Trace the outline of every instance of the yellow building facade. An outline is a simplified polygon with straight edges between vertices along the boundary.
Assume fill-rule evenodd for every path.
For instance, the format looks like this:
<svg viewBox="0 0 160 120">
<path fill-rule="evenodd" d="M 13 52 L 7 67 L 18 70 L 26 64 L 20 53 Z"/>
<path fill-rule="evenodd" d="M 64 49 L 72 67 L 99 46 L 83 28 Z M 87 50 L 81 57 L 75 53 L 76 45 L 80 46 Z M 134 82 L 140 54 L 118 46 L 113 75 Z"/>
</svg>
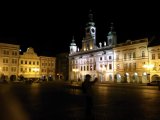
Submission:
<svg viewBox="0 0 160 120">
<path fill-rule="evenodd" d="M 19 54 L 20 46 L 21 45 L 16 45 L 4 43 L 0 43 L 0 69 L 1 81 L 2 79 L 2 78 L 8 81 L 11 79 L 11 76 L 14 76 L 14 80 L 18 79 L 18 76 L 22 76 L 27 79 L 39 78 L 41 79 L 45 77 L 46 80 L 51 80 L 55 79 L 55 69 L 56 59 L 55 57 L 39 56 L 35 53 L 33 48 L 31 47 L 30 47 L 26 49 L 28 50 L 21 55 Z"/>
<path fill-rule="evenodd" d="M 41 62 L 40 67 L 41 71 L 40 72 L 41 76 L 43 79 L 48 78 L 48 80 L 56 79 L 55 78 L 56 74 L 55 76 L 55 71 L 56 67 L 55 69 L 56 61 L 56 59 L 52 57 L 40 56 L 40 64 Z"/>
<path fill-rule="evenodd" d="M 128 40 L 124 43 L 120 44 L 118 44 L 113 48 L 114 54 L 114 74 L 114 79 L 116 82 L 120 82 L 137 83 L 148 83 L 147 75 L 149 74 L 146 70 L 145 66 L 149 64 L 148 61 L 149 61 L 148 46 L 148 39 L 146 38 L 143 39 L 135 40 L 134 41 Z"/>
<path fill-rule="evenodd" d="M 1 78 L 4 77 L 6 78 L 4 79 L 9 79 L 11 75 L 16 76 L 18 75 L 18 71 L 19 59 L 19 52 L 20 46 L 18 45 L 9 44 L 5 43 L 0 43 L 0 72 Z"/>
<path fill-rule="evenodd" d="M 27 51 L 22 54 L 24 55 L 20 55 L 19 62 L 19 75 L 21 75 L 25 78 L 31 79 L 38 78 L 47 80 L 51 80 L 55 79 L 55 69 L 56 59 L 55 57 L 39 56 L 35 53 L 33 48 L 31 47 L 27 48 Z"/>
<path fill-rule="evenodd" d="M 34 51 L 34 49 L 30 47 L 26 49 L 28 50 L 22 54 L 24 55 L 20 55 L 19 60 L 19 76 L 21 75 L 25 78 L 40 78 L 40 59 Z"/>
</svg>

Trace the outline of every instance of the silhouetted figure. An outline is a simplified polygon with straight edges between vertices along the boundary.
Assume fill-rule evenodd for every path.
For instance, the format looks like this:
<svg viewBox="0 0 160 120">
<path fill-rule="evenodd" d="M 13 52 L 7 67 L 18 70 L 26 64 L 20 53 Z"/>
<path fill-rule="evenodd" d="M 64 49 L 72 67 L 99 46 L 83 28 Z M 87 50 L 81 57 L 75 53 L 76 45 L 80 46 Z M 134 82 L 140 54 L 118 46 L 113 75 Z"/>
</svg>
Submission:
<svg viewBox="0 0 160 120">
<path fill-rule="evenodd" d="M 89 116 L 91 115 L 92 111 L 93 104 L 92 95 L 92 86 L 98 79 L 93 80 L 95 81 L 90 81 L 91 77 L 88 73 L 85 77 L 85 79 L 83 83 L 82 84 L 82 90 L 85 95 L 86 103 L 86 115 Z"/>
</svg>

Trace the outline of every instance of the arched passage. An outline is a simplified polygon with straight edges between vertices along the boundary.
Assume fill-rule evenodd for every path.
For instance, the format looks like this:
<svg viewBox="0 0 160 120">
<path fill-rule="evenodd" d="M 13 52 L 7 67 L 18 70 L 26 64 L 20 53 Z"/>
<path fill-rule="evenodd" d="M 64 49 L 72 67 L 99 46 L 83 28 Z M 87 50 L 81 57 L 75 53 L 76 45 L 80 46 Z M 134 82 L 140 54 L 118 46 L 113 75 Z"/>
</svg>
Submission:
<svg viewBox="0 0 160 120">
<path fill-rule="evenodd" d="M 151 77 L 151 81 L 155 81 L 160 80 L 160 76 L 156 74 Z"/>
</svg>

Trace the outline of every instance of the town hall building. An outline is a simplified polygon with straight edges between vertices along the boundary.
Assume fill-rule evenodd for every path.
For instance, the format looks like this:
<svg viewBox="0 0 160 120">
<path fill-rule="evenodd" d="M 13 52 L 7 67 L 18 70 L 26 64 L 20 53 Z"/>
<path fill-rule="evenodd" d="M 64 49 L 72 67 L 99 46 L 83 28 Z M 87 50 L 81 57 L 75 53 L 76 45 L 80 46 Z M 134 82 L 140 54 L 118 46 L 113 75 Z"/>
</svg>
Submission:
<svg viewBox="0 0 160 120">
<path fill-rule="evenodd" d="M 89 21 L 86 26 L 85 31 L 85 36 L 82 41 L 82 46 L 80 49 L 76 44 L 76 42 L 73 37 L 73 39 L 71 45 L 70 43 L 69 65 L 69 80 L 73 80 L 77 81 L 79 80 L 83 81 L 86 74 L 90 74 L 92 77 L 92 79 L 98 78 L 99 82 L 115 82 L 138 83 L 147 83 L 159 78 L 160 74 L 160 45 L 157 45 L 151 46 L 149 41 L 148 38 L 141 39 L 135 40 L 128 40 L 124 43 L 117 44 L 117 37 L 116 32 L 115 32 L 113 23 L 111 23 L 110 30 L 108 33 L 107 37 L 107 41 L 103 42 L 104 43 L 100 42 L 97 46 L 96 39 L 96 28 L 95 24 L 93 20 L 93 15 L 91 12 L 89 15 Z"/>
</svg>

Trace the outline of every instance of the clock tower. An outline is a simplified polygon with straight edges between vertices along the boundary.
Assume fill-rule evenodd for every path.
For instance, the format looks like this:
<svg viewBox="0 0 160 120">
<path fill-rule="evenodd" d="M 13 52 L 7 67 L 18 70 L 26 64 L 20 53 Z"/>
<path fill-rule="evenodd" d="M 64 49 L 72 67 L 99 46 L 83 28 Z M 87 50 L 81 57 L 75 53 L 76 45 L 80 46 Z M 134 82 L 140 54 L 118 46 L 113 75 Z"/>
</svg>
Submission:
<svg viewBox="0 0 160 120">
<path fill-rule="evenodd" d="M 111 25 L 110 30 L 108 34 L 107 39 L 108 46 L 113 46 L 117 44 L 117 39 L 116 32 L 114 30 L 113 23 L 111 23 Z"/>
<path fill-rule="evenodd" d="M 89 14 L 88 18 L 89 16 L 89 21 L 86 25 L 85 32 L 85 37 L 82 41 L 82 49 L 83 51 L 87 51 L 95 48 L 96 46 L 96 30 L 95 23 L 93 21 L 93 15 L 91 11 L 90 10 Z"/>
</svg>

